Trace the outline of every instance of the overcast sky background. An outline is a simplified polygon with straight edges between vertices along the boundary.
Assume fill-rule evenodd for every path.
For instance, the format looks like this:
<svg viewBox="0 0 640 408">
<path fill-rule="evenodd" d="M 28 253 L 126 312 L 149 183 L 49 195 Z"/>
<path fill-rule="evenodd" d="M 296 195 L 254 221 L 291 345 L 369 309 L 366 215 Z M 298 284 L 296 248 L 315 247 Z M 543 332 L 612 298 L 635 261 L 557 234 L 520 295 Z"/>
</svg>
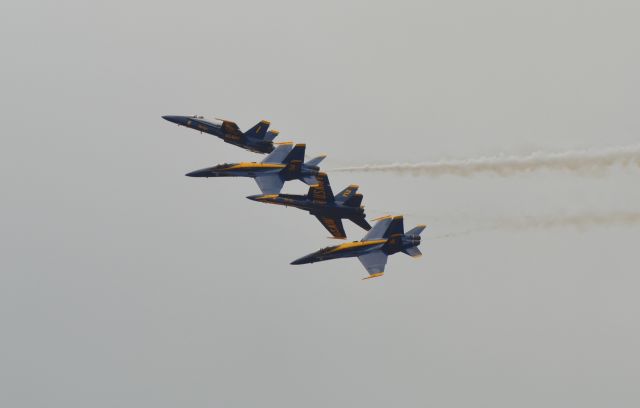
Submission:
<svg viewBox="0 0 640 408">
<path fill-rule="evenodd" d="M 334 191 L 354 182 L 360 185 L 368 215 L 405 214 L 406 228 L 428 223 L 418 261 L 399 253 L 390 258 L 384 278 L 361 282 L 366 273 L 356 259 L 291 267 L 289 261 L 335 242 L 313 217 L 294 209 L 263 205 L 243 198 L 259 191 L 249 179 L 190 179 L 184 173 L 223 162 L 258 160 L 262 157 L 160 119 L 161 114 L 196 114 L 234 119 L 244 130 L 264 118 L 281 131 L 278 141 L 307 142 L 308 154 L 328 153 L 324 167 L 592 148 L 638 143 L 640 131 L 640 3 L 636 1 L 323 1 L 227 1 L 5 1 L 0 4 L 0 109 L 3 121 L 0 151 L 0 249 L 0 407 L 327 407 L 332 406 L 405 407 L 638 407 L 640 354 L 638 226 L 487 231 L 434 240 L 429 238 L 478 228 L 495 218 L 638 211 L 640 170 L 617 169 L 597 178 L 543 171 L 511 178 L 492 176 L 423 178 L 390 175 L 330 173 Z M 284 192 L 305 193 L 303 183 L 289 182 Z M 349 238 L 360 239 L 364 232 L 347 222 Z"/>
</svg>

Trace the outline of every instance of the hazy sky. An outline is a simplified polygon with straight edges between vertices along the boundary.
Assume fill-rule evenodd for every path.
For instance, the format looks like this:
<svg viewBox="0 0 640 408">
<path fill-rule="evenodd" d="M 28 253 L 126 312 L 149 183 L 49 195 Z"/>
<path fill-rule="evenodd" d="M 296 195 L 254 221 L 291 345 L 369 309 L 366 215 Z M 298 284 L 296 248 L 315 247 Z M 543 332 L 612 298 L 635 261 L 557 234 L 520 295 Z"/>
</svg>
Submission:
<svg viewBox="0 0 640 408">
<path fill-rule="evenodd" d="M 637 0 L 447 1 L 252 1 L 4 1 L 0 3 L 0 108 L 3 125 L 0 149 L 0 249 L 0 406 L 7 407 L 420 407 L 637 407 L 640 328 L 639 226 L 478 231 L 445 239 L 431 238 L 476 229 L 495 219 L 636 211 L 640 204 L 637 169 L 617 169 L 596 178 L 544 171 L 507 178 L 491 175 L 429 178 L 386 174 L 330 173 L 334 191 L 352 183 L 360 184 L 369 217 L 392 213 L 405 214 L 406 228 L 428 223 L 418 261 L 399 253 L 390 258 L 384 278 L 361 281 L 366 272 L 354 258 L 294 267 L 291 260 L 335 242 L 314 218 L 298 210 L 258 204 L 244 198 L 259 191 L 248 179 L 191 179 L 183 174 L 213 164 L 262 158 L 159 118 L 167 114 L 198 114 L 234 119 L 244 130 L 264 118 L 281 131 L 279 141 L 307 142 L 309 155 L 327 153 L 326 168 L 373 163 L 408 162 L 628 145 L 640 141 L 640 4 Z M 283 191 L 303 194 L 307 186 L 290 181 Z M 347 222 L 349 238 L 360 239 L 364 232 Z"/>
</svg>

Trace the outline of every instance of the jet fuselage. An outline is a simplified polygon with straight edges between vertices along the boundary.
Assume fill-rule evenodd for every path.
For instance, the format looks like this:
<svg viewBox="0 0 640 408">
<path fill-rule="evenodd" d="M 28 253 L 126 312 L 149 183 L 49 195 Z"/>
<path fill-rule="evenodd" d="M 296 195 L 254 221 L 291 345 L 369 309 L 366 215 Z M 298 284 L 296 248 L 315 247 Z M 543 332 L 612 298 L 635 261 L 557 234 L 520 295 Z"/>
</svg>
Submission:
<svg viewBox="0 0 640 408">
<path fill-rule="evenodd" d="M 286 166 L 283 164 L 244 162 L 246 163 L 242 163 L 224 164 L 198 170 L 186 174 L 186 176 L 193 177 L 256 177 L 271 174 L 277 174 L 283 171 Z"/>
<path fill-rule="evenodd" d="M 193 177 L 257 177 L 267 175 L 278 174 L 284 181 L 288 181 L 302 178 L 315 176 L 318 172 L 318 166 L 310 166 L 303 164 L 295 166 L 273 163 L 266 163 L 245 162 L 241 163 L 224 164 L 198 170 L 186 174 L 186 176 Z"/>
<path fill-rule="evenodd" d="M 377 249 L 381 249 L 386 243 L 388 239 L 378 239 L 380 240 L 362 241 L 356 241 L 328 247 L 319 250 L 315 252 L 295 260 L 291 264 L 296 265 L 312 263 L 334 259 L 350 257 L 356 257 Z"/>
<path fill-rule="evenodd" d="M 161 118 L 176 124 L 213 135 L 222 139 L 226 142 L 246 149 L 258 153 L 270 153 L 275 149 L 272 141 L 259 140 L 247 137 L 240 132 L 232 128 L 225 129 L 225 122 L 217 119 L 212 120 L 206 119 L 201 116 L 188 116 L 166 115 Z"/>
<path fill-rule="evenodd" d="M 364 206 L 354 207 L 336 203 L 320 202 L 309 199 L 308 196 L 284 194 L 278 194 L 276 195 L 259 195 L 249 196 L 248 198 L 255 201 L 279 205 L 295 207 L 309 212 L 313 215 L 322 216 L 329 216 L 337 218 L 356 218 L 364 216 Z"/>
<path fill-rule="evenodd" d="M 418 246 L 421 240 L 419 235 L 396 234 L 387 238 L 364 241 L 356 241 L 335 246 L 325 248 L 295 260 L 290 264 L 297 265 L 311 263 L 340 258 L 357 257 L 375 250 L 381 250 L 388 256 L 409 248 Z"/>
</svg>

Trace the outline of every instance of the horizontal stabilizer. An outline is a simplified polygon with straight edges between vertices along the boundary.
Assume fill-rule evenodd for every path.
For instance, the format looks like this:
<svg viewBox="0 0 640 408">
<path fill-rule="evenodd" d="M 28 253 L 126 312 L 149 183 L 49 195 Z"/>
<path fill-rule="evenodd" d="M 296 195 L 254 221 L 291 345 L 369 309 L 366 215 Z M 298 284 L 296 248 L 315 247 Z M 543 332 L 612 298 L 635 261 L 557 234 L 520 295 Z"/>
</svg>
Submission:
<svg viewBox="0 0 640 408">
<path fill-rule="evenodd" d="M 426 227 L 426 225 L 419 225 L 409 231 L 406 232 L 406 235 L 420 235 Z"/>
<path fill-rule="evenodd" d="M 401 251 L 412 257 L 418 257 L 422 256 L 422 254 L 418 247 L 412 247 L 404 249 Z"/>
<path fill-rule="evenodd" d="M 322 155 L 314 158 L 305 163 L 305 165 L 310 166 L 314 166 L 318 167 L 318 166 L 322 160 L 326 159 L 326 155 Z"/>
<path fill-rule="evenodd" d="M 271 130 L 266 133 L 264 140 L 268 142 L 271 141 L 272 141 L 279 135 L 279 131 L 275 130 Z"/>
</svg>

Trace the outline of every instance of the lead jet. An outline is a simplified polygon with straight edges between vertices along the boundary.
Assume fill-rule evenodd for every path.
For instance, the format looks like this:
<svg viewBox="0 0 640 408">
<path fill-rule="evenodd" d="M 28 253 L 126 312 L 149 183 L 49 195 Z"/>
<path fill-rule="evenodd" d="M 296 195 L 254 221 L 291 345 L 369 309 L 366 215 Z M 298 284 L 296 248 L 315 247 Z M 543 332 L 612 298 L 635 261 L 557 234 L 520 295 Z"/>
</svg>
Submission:
<svg viewBox="0 0 640 408">
<path fill-rule="evenodd" d="M 229 164 L 223 164 L 191 172 L 185 175 L 191 177 L 249 177 L 254 178 L 263 194 L 278 194 L 281 190 L 285 181 L 298 179 L 308 184 L 314 184 L 318 182 L 316 178 L 319 171 L 318 164 L 327 156 L 320 156 L 303 163 L 306 148 L 306 144 L 298 144 L 294 146 L 290 143 L 285 143 L 280 145 L 261 162 L 245 162 Z"/>
<path fill-rule="evenodd" d="M 231 121 L 217 119 L 211 120 L 206 119 L 202 116 L 183 116 L 167 115 L 161 117 L 165 120 L 187 127 L 217 136 L 226 142 L 256 153 L 271 153 L 274 149 L 273 139 L 280 133 L 276 130 L 268 131 L 271 122 L 263 120 L 247 131 L 242 133 L 237 124 Z"/>
<path fill-rule="evenodd" d="M 402 216 L 389 216 L 380 218 L 371 230 L 366 234 L 362 240 L 325 248 L 296 260 L 290 264 L 297 265 L 311 263 L 340 258 L 357 257 L 370 275 L 366 279 L 383 276 L 388 256 L 398 252 L 402 252 L 413 257 L 418 257 L 422 255 L 417 247 L 421 240 L 420 235 L 426 226 L 420 225 L 405 233 Z"/>
<path fill-rule="evenodd" d="M 334 197 L 327 175 L 321 172 L 315 177 L 319 183 L 310 187 L 307 195 L 274 194 L 258 195 L 253 195 L 246 198 L 260 202 L 294 207 L 304 210 L 317 217 L 322 224 L 335 238 L 342 239 L 347 238 L 342 222 L 343 218 L 349 219 L 356 224 L 366 230 L 370 231 L 371 227 L 365 218 L 364 208 L 361 204 L 363 196 L 357 193 L 358 185 L 350 185 Z"/>
</svg>

